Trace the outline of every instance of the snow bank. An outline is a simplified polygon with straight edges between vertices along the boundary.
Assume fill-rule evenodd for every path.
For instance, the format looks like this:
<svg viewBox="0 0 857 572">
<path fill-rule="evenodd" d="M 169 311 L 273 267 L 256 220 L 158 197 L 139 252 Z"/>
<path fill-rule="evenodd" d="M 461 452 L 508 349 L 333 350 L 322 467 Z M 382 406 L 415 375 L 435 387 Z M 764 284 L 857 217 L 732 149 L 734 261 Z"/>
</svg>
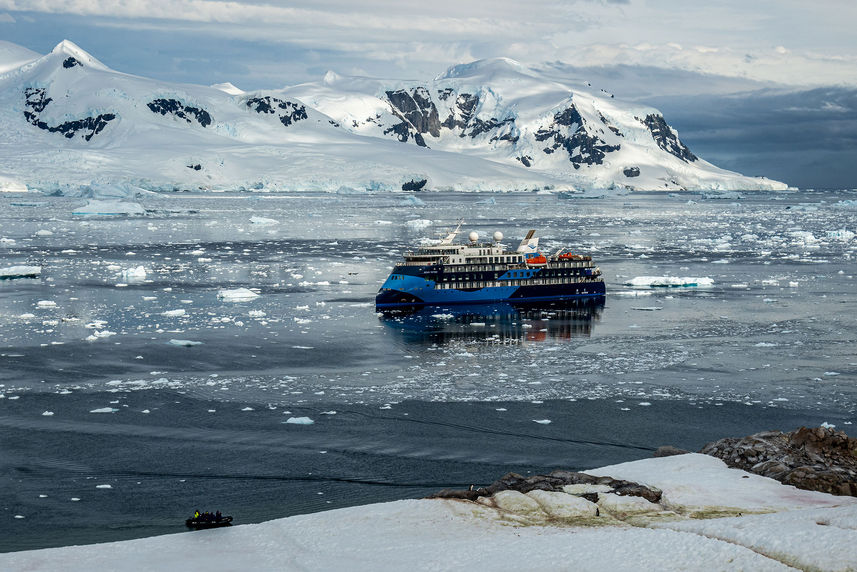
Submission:
<svg viewBox="0 0 857 572">
<path fill-rule="evenodd" d="M 781 510 L 786 512 L 711 519 L 689 519 L 672 512 L 661 520 L 637 526 L 615 526 L 616 522 L 606 518 L 607 526 L 593 526 L 593 508 L 586 500 L 540 491 L 501 495 L 503 508 L 459 500 L 407 500 L 291 517 L 263 523 L 96 545 L 0 554 L 0 569 L 57 570 L 97 572 L 116 569 L 116 562 L 132 562 L 135 571 L 188 568 L 219 571 L 244 569 L 313 570 L 513 570 L 560 569 L 589 571 L 620 570 L 790 570 L 789 565 L 805 569 L 853 569 L 857 564 L 857 499 L 803 491 L 727 467 L 718 459 L 696 454 L 623 463 L 587 472 L 643 482 L 660 488 L 677 503 L 692 506 L 730 505 L 734 508 Z M 547 511 L 554 515 L 538 527 L 508 520 L 506 510 Z M 649 508 L 636 500 L 610 499 L 610 504 L 638 511 Z M 573 518 L 586 517 L 587 527 L 573 526 Z"/>
<path fill-rule="evenodd" d="M 640 287 L 709 287 L 713 285 L 713 279 L 706 277 L 683 277 L 661 276 L 639 276 L 632 279 L 625 283 L 626 285 Z"/>
</svg>

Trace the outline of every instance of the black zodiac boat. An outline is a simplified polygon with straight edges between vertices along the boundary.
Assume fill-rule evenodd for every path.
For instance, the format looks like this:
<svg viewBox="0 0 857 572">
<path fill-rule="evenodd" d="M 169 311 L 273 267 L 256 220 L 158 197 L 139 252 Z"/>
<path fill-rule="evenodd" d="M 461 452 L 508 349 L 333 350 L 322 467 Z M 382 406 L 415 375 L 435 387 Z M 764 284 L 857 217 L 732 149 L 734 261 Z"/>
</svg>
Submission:
<svg viewBox="0 0 857 572">
<path fill-rule="evenodd" d="M 211 517 L 207 518 L 203 515 L 196 518 L 190 518 L 185 521 L 186 527 L 193 529 L 205 529 L 230 526 L 233 519 L 233 516 L 223 516 L 219 518 Z"/>
</svg>

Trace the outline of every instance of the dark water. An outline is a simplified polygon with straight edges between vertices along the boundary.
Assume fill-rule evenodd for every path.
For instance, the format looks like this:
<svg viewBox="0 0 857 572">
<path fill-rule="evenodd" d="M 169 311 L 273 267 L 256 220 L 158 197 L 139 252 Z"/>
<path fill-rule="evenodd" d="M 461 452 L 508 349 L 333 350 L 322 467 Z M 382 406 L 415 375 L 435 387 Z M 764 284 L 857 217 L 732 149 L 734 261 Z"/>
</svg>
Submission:
<svg viewBox="0 0 857 572">
<path fill-rule="evenodd" d="M 69 213 L 81 200 L 48 197 L 44 207 L 16 207 L 0 196 L 0 266 L 41 263 L 41 279 L 0 281 L 0 552 L 182 532 L 182 522 L 194 509 L 221 510 L 243 523 L 352 505 L 423 496 L 439 489 L 489 483 L 509 471 L 537 473 L 559 468 L 581 469 L 647 457 L 663 443 L 696 450 L 712 439 L 828 422 L 852 434 L 857 410 L 857 239 L 856 193 L 748 194 L 738 200 L 644 194 L 593 200 L 570 200 L 544 195 L 419 195 L 420 201 L 394 196 L 154 196 L 142 202 L 151 214 L 144 218 L 82 219 Z M 375 291 L 404 250 L 462 216 L 484 236 L 501 229 L 511 245 L 530 228 L 538 228 L 547 252 L 568 245 L 592 254 L 607 278 L 605 304 L 541 308 L 440 308 L 404 316 L 377 315 L 371 302 Z M 637 288 L 625 284 L 637 276 L 711 277 L 710 288 Z M 248 301 L 224 300 L 221 288 L 252 287 L 259 297 Z M 144 278 L 122 272 L 139 266 L 147 270 Z M 274 219 L 280 224 L 252 223 L 253 216 Z M 283 423 L 306 416 L 313 424 Z"/>
<path fill-rule="evenodd" d="M 336 414 L 319 415 L 319 409 L 290 409 L 292 415 L 264 407 L 244 412 L 242 404 L 204 401 L 170 391 L 119 396 L 115 414 L 89 414 L 93 401 L 115 401 L 116 393 L 68 398 L 52 420 L 43 421 L 28 414 L 31 407 L 52 407 L 51 399 L 32 397 L 33 404 L 9 407 L 0 422 L 3 434 L 2 495 L 4 525 L 3 550 L 14 550 L 125 539 L 182 531 L 184 519 L 195 509 L 224 511 L 241 524 L 359 504 L 425 496 L 443 488 L 489 483 L 509 471 L 538 474 L 558 468 L 581 469 L 648 457 L 657 446 L 668 443 L 694 450 L 721 436 L 746 434 L 765 428 L 786 428 L 818 423 L 822 418 L 836 424 L 842 415 L 725 403 L 719 406 L 659 400 L 642 407 L 639 401 L 600 400 L 493 403 L 475 402 L 441 403 L 407 401 L 383 410 L 376 406 L 334 405 Z M 283 424 L 285 417 L 312 415 L 313 425 Z M 25 519 L 9 520 L 13 514 L 27 515 Z M 533 420 L 552 419 L 546 426 Z"/>
</svg>

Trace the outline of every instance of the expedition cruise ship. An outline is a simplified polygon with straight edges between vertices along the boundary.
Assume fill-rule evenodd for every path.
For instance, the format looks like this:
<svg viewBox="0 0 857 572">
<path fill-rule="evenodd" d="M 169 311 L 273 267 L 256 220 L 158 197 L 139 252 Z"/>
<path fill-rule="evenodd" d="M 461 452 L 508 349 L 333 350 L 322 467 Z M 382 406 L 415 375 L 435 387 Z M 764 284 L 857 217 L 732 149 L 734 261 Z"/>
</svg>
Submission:
<svg viewBox="0 0 857 572">
<path fill-rule="evenodd" d="M 494 232 L 493 242 L 478 243 L 478 233 L 470 232 L 468 244 L 457 244 L 453 242 L 461 229 L 460 225 L 436 244 L 421 247 L 414 251 L 406 253 L 403 261 L 396 265 L 376 296 L 376 309 L 404 308 L 425 305 L 471 304 L 506 301 L 523 303 L 605 296 L 605 286 L 600 269 L 593 264 L 591 257 L 572 253 L 562 250 L 552 255 L 545 255 L 540 252 L 534 230 L 530 230 L 515 251 L 506 250 L 500 242 L 503 238 L 502 232 Z"/>
</svg>

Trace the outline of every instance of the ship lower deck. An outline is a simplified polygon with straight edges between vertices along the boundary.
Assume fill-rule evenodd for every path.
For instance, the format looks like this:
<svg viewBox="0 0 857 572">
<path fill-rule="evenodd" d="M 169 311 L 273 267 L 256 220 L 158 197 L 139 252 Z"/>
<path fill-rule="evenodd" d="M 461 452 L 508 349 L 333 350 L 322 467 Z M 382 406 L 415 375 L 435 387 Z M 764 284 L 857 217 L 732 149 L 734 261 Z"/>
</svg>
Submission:
<svg viewBox="0 0 857 572">
<path fill-rule="evenodd" d="M 402 289 L 384 289 L 376 296 L 376 307 L 380 309 L 400 308 L 421 305 L 447 305 L 504 302 L 541 302 L 566 300 L 600 296 L 605 295 L 605 286 L 603 280 L 593 280 L 555 284 L 524 285 L 516 286 L 492 286 L 468 289 L 439 289 L 432 287 L 406 287 Z"/>
</svg>

